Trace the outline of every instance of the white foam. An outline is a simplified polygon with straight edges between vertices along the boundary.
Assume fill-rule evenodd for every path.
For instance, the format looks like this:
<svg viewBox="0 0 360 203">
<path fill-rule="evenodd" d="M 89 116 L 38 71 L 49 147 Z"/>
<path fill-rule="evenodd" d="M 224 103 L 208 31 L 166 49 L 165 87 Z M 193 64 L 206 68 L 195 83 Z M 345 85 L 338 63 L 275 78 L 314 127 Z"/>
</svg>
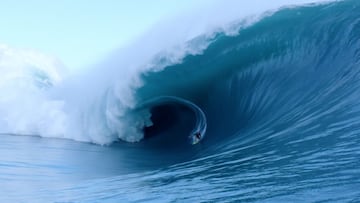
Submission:
<svg viewBox="0 0 360 203">
<path fill-rule="evenodd" d="M 61 129 L 64 129 L 64 124 L 67 118 L 61 110 L 63 103 L 62 101 L 48 100 L 46 94 L 46 88 L 50 85 L 55 85 L 60 83 L 65 72 L 61 64 L 57 59 L 29 50 L 22 50 L 10 48 L 1 44 L 0 49 L 0 131 L 4 133 L 29 134 L 45 134 L 55 136 L 61 135 Z"/>
</svg>

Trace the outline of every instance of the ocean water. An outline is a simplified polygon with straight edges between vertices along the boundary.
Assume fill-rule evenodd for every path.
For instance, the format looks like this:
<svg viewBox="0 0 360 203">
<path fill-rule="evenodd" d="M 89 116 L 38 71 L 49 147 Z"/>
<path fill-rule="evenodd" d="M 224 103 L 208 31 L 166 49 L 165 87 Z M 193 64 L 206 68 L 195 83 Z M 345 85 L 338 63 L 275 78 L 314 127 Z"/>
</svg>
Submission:
<svg viewBox="0 0 360 203">
<path fill-rule="evenodd" d="M 239 17 L 208 31 L 157 49 L 149 44 L 150 49 L 132 51 L 125 50 L 98 66 L 76 75 L 68 75 L 57 61 L 40 54 L 24 52 L 6 47 L 0 47 L 0 166 L 0 201 L 5 202 L 360 202 L 360 2 L 356 0 L 347 0 L 287 6 Z M 200 133 L 202 139 L 194 145 L 195 133 Z"/>
</svg>

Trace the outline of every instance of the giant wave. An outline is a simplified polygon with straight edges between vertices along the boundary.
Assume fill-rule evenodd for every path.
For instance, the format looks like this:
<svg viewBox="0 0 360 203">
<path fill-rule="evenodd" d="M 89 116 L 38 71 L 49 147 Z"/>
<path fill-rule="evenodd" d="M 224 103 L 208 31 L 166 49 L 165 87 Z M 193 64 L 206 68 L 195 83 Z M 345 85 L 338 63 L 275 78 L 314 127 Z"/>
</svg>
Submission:
<svg viewBox="0 0 360 203">
<path fill-rule="evenodd" d="M 222 14 L 225 8 L 228 13 L 214 17 L 208 26 L 196 27 L 188 34 L 180 21 L 162 35 L 154 31 L 147 32 L 145 39 L 136 42 L 83 72 L 72 74 L 60 69 L 57 61 L 36 53 L 31 54 L 5 47 L 1 48 L 0 79 L 0 133 L 30 135 L 64 138 L 110 146 L 104 147 L 69 141 L 28 137 L 3 136 L 1 180 L 10 186 L 0 191 L 11 200 L 25 197 L 34 201 L 87 202 L 161 201 L 208 202 L 267 201 L 271 202 L 358 201 L 360 180 L 359 166 L 360 134 L 359 78 L 360 74 L 360 1 L 349 0 L 281 7 L 287 1 L 275 1 L 247 7 L 243 9 L 236 4 L 216 7 Z M 188 137 L 199 130 L 206 135 L 198 145 L 190 145 Z M 156 26 L 155 30 L 165 31 Z M 189 17 L 195 21 L 202 19 Z M 301 3 L 312 1 L 295 1 Z"/>
<path fill-rule="evenodd" d="M 238 130 L 239 120 L 242 127 L 257 115 L 259 109 L 265 109 L 273 100 L 282 98 L 272 98 L 269 94 L 277 88 L 269 89 L 279 83 L 288 88 L 280 93 L 292 92 L 286 99 L 273 105 L 281 104 L 295 107 L 291 101 L 296 98 L 307 103 L 310 98 L 296 94 L 311 85 L 314 91 L 321 91 L 321 83 L 317 88 L 310 82 L 293 84 L 295 89 L 290 90 L 292 78 L 313 79 L 316 74 L 331 81 L 331 75 L 346 64 L 337 66 L 325 74 L 319 71 L 328 64 L 340 63 L 340 58 L 344 55 L 348 58 L 357 53 L 354 38 L 357 25 L 352 16 L 338 7 L 333 11 L 331 3 L 320 6 L 289 7 L 278 12 L 274 11 L 248 16 L 252 12 L 241 14 L 249 17 L 233 20 L 234 16 L 225 19 L 221 28 L 214 26 L 217 22 L 203 34 L 204 30 L 189 39 L 183 37 L 182 42 L 168 41 L 165 47 L 146 49 L 142 52 L 138 47 L 144 46 L 151 47 L 155 44 L 140 42 L 133 51 L 125 50 L 87 72 L 67 77 L 60 83 L 59 75 L 54 69 L 37 64 L 33 65 L 24 58 L 25 64 L 20 65 L 21 73 L 11 70 L 15 63 L 2 64 L 3 76 L 0 125 L 3 133 L 38 135 L 48 137 L 58 137 L 102 144 L 108 144 L 119 139 L 131 142 L 140 141 L 144 136 L 145 128 L 152 125 L 151 110 L 156 104 L 144 112 L 138 110 L 143 102 L 165 96 L 181 98 L 197 105 L 205 112 L 217 132 L 223 126 L 223 131 Z M 267 82 L 270 83 L 257 94 L 255 87 Z M 221 121 L 215 121 L 214 113 L 220 111 Z M 287 110 L 287 115 L 281 114 L 281 108 L 276 114 L 287 117 L 292 113 Z M 340 33 L 336 27 L 344 26 L 345 33 Z M 350 64 L 356 64 L 355 56 L 352 60 L 345 60 Z M 319 9 L 324 11 L 320 17 L 315 14 Z M 329 14 L 337 11 L 341 18 Z M 357 4 L 345 2 L 342 9 L 347 10 L 346 4 Z M 248 98 L 245 94 L 250 92 L 253 98 Z M 17 75 L 15 80 L 9 75 Z M 332 33 L 326 30 L 337 29 Z M 273 75 L 265 77 L 271 71 Z M 260 80 L 261 84 L 253 83 Z M 275 5 L 283 3 L 279 1 Z"/>
</svg>

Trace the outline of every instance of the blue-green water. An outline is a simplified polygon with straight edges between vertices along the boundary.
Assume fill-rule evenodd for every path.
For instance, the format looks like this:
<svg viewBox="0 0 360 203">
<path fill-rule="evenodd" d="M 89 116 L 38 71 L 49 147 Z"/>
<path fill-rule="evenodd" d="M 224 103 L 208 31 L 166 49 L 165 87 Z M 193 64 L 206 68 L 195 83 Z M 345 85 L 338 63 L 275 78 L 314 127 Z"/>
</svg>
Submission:
<svg viewBox="0 0 360 203">
<path fill-rule="evenodd" d="M 0 198 L 5 202 L 17 201 L 26 202 L 239 202 L 360 202 L 360 14 L 360 1 L 350 0 L 326 4 L 283 9 L 247 27 L 241 27 L 236 35 L 227 35 L 220 32 L 212 36 L 208 46 L 201 54 L 187 56 L 179 63 L 155 72 L 149 71 L 141 75 L 143 85 L 135 89 L 134 98 L 139 101 L 144 101 L 164 95 L 182 98 L 197 105 L 205 113 L 208 127 L 204 138 L 198 145 L 189 145 L 187 137 L 192 130 L 196 119 L 192 110 L 183 105 L 168 105 L 159 104 L 151 109 L 153 126 L 144 129 L 145 139 L 136 143 L 128 143 L 120 140 L 104 146 L 66 140 L 26 136 L 0 135 Z M 192 46 L 202 40 L 201 36 L 189 42 Z M 159 57 L 158 63 L 166 63 L 167 57 Z M 125 115 L 138 113 L 136 109 Z"/>
</svg>

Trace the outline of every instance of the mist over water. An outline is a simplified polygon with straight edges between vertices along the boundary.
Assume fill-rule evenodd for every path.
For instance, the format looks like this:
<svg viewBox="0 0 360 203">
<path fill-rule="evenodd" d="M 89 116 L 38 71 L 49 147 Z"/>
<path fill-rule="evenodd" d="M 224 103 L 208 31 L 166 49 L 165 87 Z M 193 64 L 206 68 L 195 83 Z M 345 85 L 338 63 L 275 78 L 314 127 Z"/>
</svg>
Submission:
<svg viewBox="0 0 360 203">
<path fill-rule="evenodd" d="M 182 202 L 237 201 L 299 202 L 324 201 L 359 201 L 360 194 L 356 189 L 360 184 L 359 162 L 360 158 L 359 117 L 359 37 L 360 4 L 355 0 L 330 2 L 316 1 L 254 1 L 250 3 L 229 2 L 209 3 L 202 8 L 167 20 L 156 25 L 141 38 L 95 65 L 76 74 L 66 75 L 57 62 L 34 54 L 41 61 L 36 64 L 34 58 L 23 55 L 19 58 L 16 50 L 7 47 L 2 49 L 0 69 L 4 74 L 0 76 L 0 130 L 2 142 L 0 164 L 0 182 L 8 187 L 0 194 L 7 200 L 29 199 L 35 201 L 114 202 L 178 201 Z M 189 139 L 196 132 L 201 132 L 202 140 L 193 146 Z M 28 185 L 20 192 L 16 188 L 20 185 Z M 61 138 L 67 139 L 49 139 L 44 137 Z"/>
</svg>

